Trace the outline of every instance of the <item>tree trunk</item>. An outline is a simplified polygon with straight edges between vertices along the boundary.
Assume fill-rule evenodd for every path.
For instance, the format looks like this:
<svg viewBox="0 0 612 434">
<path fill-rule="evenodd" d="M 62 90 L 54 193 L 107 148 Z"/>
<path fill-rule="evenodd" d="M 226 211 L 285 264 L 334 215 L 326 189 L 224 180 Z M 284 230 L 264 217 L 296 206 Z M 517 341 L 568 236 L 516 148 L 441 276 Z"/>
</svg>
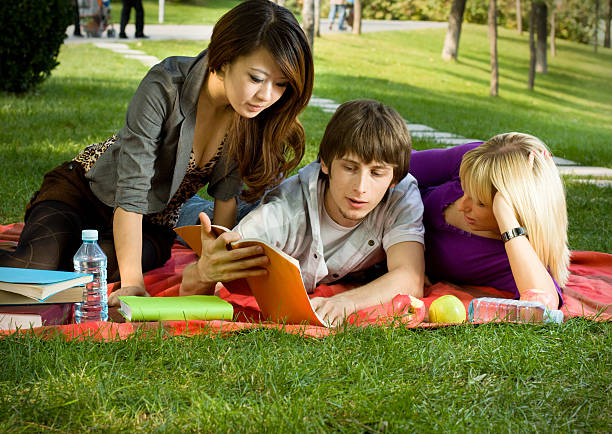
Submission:
<svg viewBox="0 0 612 434">
<path fill-rule="evenodd" d="M 445 60 L 457 59 L 458 55 L 459 40 L 460 38 L 462 22 L 465 8 L 466 0 L 453 0 L 451 8 L 446 36 L 442 53 L 442 58 Z"/>
<path fill-rule="evenodd" d="M 353 11 L 353 28 L 352 30 L 354 34 L 361 34 L 362 14 L 362 10 L 361 1 L 359 0 L 354 0 Z"/>
<path fill-rule="evenodd" d="M 536 18 L 535 20 L 536 10 L 536 2 L 532 0 L 530 13 L 529 34 L 530 60 L 529 68 L 528 87 L 529 90 L 533 90 L 534 86 L 535 76 L 535 65 L 536 61 L 535 42 L 535 26 Z"/>
<path fill-rule="evenodd" d="M 320 10 L 321 0 L 314 0 L 314 31 L 315 37 L 320 37 Z"/>
<path fill-rule="evenodd" d="M 517 26 L 517 30 L 520 35 L 522 35 L 522 21 L 521 4 L 521 0 L 516 0 L 516 12 Z"/>
<path fill-rule="evenodd" d="M 547 72 L 547 9 L 548 11 L 547 4 L 543 2 L 536 2 L 536 24 L 537 32 L 536 55 L 536 71 L 546 74 Z"/>
<path fill-rule="evenodd" d="M 498 96 L 498 83 L 499 79 L 498 68 L 497 39 L 497 26 L 496 21 L 497 9 L 496 0 L 489 0 L 488 19 L 488 25 L 490 44 L 490 60 L 491 70 L 490 93 L 491 96 Z"/>
<path fill-rule="evenodd" d="M 309 43 L 311 49 L 314 53 L 314 0 L 303 0 L 302 17 L 302 27 Z"/>
<path fill-rule="evenodd" d="M 598 42 L 599 20 L 600 0 L 595 0 L 595 18 L 594 33 L 593 37 L 594 41 L 594 52 L 597 53 L 598 47 Z"/>
<path fill-rule="evenodd" d="M 610 27 L 612 19 L 612 0 L 609 0 L 608 7 L 608 11 L 607 16 L 605 22 L 605 26 L 604 47 L 607 48 L 611 48 L 611 32 Z"/>
<path fill-rule="evenodd" d="M 550 42 L 550 46 L 551 56 L 554 57 L 556 56 L 556 29 L 555 14 L 556 10 L 553 5 L 550 10 L 551 22 Z"/>
</svg>

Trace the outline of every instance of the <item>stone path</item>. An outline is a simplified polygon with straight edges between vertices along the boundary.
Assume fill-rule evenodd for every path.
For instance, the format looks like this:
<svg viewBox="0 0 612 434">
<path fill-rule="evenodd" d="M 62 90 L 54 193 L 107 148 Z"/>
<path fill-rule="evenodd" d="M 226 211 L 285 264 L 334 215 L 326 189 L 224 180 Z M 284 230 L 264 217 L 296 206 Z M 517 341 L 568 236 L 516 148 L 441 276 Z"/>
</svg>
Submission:
<svg viewBox="0 0 612 434">
<path fill-rule="evenodd" d="M 592 183 L 601 187 L 612 187 L 612 179 L 594 179 L 590 177 L 605 177 L 612 178 L 612 168 L 581 166 L 578 163 L 553 156 L 561 174 L 578 176 L 577 182 Z M 208 40 L 212 31 L 212 26 L 184 26 L 162 25 L 147 25 L 146 30 L 147 35 L 153 40 L 174 39 Z M 66 39 L 66 43 L 93 42 L 96 47 L 111 50 L 128 58 L 138 60 L 148 67 L 157 64 L 160 60 L 141 51 L 131 48 L 122 40 L 115 38 L 76 38 L 72 36 Z M 450 132 L 438 131 L 429 126 L 421 124 L 414 124 L 407 120 L 406 122 L 413 138 L 421 138 L 445 145 L 452 146 L 482 139 L 466 138 Z M 368 32 L 425 28 L 445 27 L 446 23 L 406 21 L 375 21 L 365 20 L 362 26 L 363 32 Z M 320 109 L 327 113 L 334 113 L 340 104 L 332 100 L 313 96 L 310 101 L 309 105 Z M 327 24 L 327 20 L 321 20 L 321 33 L 330 33 Z M 127 34 L 133 34 L 133 29 L 128 25 Z M 72 29 L 68 28 L 67 34 L 72 35 Z"/>
<path fill-rule="evenodd" d="M 144 30 L 145 34 L 152 40 L 180 39 L 191 40 L 200 40 L 204 41 L 209 40 L 212 33 L 213 25 L 185 25 L 147 24 Z M 415 21 L 377 20 L 362 20 L 362 32 L 367 33 L 372 32 L 402 30 L 411 30 L 431 28 L 446 28 L 447 22 Z M 73 37 L 74 26 L 70 25 L 66 32 L 69 36 L 65 40 L 66 43 L 86 43 L 94 41 L 126 42 L 116 36 L 112 38 L 107 38 L 105 32 L 102 38 Z M 341 33 L 334 26 L 334 30 L 329 30 L 328 25 L 329 21 L 325 18 L 321 19 L 320 30 L 320 34 Z M 135 26 L 129 23 L 126 28 L 126 34 L 130 37 L 135 34 Z M 119 26 L 116 24 L 112 24 L 117 36 L 119 32 Z"/>
</svg>

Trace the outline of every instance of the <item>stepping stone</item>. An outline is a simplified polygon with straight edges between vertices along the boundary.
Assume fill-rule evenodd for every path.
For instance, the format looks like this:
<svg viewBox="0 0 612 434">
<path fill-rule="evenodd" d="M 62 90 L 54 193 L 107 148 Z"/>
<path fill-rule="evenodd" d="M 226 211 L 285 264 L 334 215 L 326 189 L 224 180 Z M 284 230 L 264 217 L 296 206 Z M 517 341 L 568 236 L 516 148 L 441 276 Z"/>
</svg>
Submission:
<svg viewBox="0 0 612 434">
<path fill-rule="evenodd" d="M 435 131 L 433 128 L 422 124 L 414 124 L 408 123 L 406 120 L 406 124 L 411 134 L 415 132 L 424 131 L 431 131 L 431 132 Z"/>
<path fill-rule="evenodd" d="M 570 175 L 588 176 L 605 177 L 612 177 L 612 169 L 608 168 L 587 166 L 559 166 L 559 171 L 561 174 Z"/>
<path fill-rule="evenodd" d="M 147 55 L 143 51 L 131 49 L 127 48 L 129 49 L 112 49 L 115 53 L 128 55 L 126 54 L 135 55 Z"/>
<path fill-rule="evenodd" d="M 118 49 L 122 49 L 126 50 L 130 49 L 128 45 L 123 43 L 105 42 L 98 42 L 94 43 L 96 47 L 113 50 Z"/>
<path fill-rule="evenodd" d="M 446 132 L 428 131 L 417 131 L 415 132 L 411 132 L 412 137 L 421 138 L 427 138 L 432 139 L 436 141 L 441 141 L 445 139 L 461 139 L 461 137 L 451 133 Z"/>
<path fill-rule="evenodd" d="M 612 180 L 590 179 L 570 179 L 566 182 L 571 182 L 584 183 L 593 184 L 601 188 L 610 187 L 612 188 Z"/>
<path fill-rule="evenodd" d="M 143 55 L 131 55 L 129 54 L 124 56 L 124 57 L 141 61 L 144 65 L 151 67 L 159 63 L 160 61 L 155 56 Z"/>
<path fill-rule="evenodd" d="M 324 104 L 338 104 L 334 101 L 329 99 L 323 98 L 319 98 L 315 96 L 312 96 L 310 100 L 310 103 L 315 105 Z"/>
<path fill-rule="evenodd" d="M 452 146 L 447 146 L 447 148 L 453 147 L 459 145 L 476 142 L 480 142 L 483 140 L 477 139 L 471 139 L 459 137 L 457 138 L 450 138 L 442 140 L 441 143 L 447 144 Z"/>
<path fill-rule="evenodd" d="M 559 166 L 578 166 L 579 164 L 573 161 L 565 159 L 558 157 L 552 156 L 554 162 L 555 160 L 556 165 Z"/>
</svg>

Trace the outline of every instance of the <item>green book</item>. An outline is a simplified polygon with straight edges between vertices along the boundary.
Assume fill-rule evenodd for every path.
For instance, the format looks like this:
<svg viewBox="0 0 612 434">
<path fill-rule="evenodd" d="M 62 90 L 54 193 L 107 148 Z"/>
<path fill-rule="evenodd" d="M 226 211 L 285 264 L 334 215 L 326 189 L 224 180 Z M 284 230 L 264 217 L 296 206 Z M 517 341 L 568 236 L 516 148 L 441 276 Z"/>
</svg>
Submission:
<svg viewBox="0 0 612 434">
<path fill-rule="evenodd" d="M 129 321 L 158 321 L 165 320 L 170 321 L 174 320 L 178 321 L 185 320 L 207 320 L 220 319 L 232 321 L 233 317 L 233 306 L 228 302 L 216 296 L 208 295 L 194 295 L 190 296 L 168 297 L 119 296 L 120 306 L 119 312 Z"/>
</svg>

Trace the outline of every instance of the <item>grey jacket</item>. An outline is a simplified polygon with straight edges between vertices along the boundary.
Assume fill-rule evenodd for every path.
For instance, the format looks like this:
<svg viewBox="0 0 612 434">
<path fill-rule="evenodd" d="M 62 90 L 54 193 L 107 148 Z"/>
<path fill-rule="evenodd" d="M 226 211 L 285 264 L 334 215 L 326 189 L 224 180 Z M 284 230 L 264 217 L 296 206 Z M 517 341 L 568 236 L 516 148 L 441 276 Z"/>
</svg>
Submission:
<svg viewBox="0 0 612 434">
<path fill-rule="evenodd" d="M 314 162 L 300 170 L 298 174 L 284 181 L 277 187 L 266 193 L 259 206 L 242 219 L 234 230 L 240 233 L 243 238 L 256 238 L 265 240 L 289 255 L 299 260 L 303 281 L 308 292 L 312 292 L 318 284 L 334 282 L 350 273 L 366 269 L 386 258 L 386 252 L 389 247 L 400 242 L 414 241 L 424 244 L 424 230 L 422 222 L 423 205 L 416 181 L 412 175 L 408 175 L 388 192 L 384 200 L 357 225 L 342 248 L 329 257 L 325 258 L 324 241 L 321 237 L 319 191 L 325 187 L 325 181 L 319 177 L 321 172 L 319 162 Z"/>
<path fill-rule="evenodd" d="M 179 187 L 185 175 L 192 148 L 196 118 L 197 102 L 207 69 L 206 49 L 196 57 L 170 57 L 153 67 L 143 79 L 129 105 L 125 125 L 119 133 L 117 142 L 101 155 L 86 175 L 93 193 L 105 204 L 115 208 L 119 206 L 126 210 L 142 214 L 149 214 L 162 211 Z M 238 195 L 243 186 L 235 162 L 227 163 L 227 157 L 224 153 L 212 173 L 208 188 L 209 195 L 222 200 L 227 200 Z"/>
</svg>

